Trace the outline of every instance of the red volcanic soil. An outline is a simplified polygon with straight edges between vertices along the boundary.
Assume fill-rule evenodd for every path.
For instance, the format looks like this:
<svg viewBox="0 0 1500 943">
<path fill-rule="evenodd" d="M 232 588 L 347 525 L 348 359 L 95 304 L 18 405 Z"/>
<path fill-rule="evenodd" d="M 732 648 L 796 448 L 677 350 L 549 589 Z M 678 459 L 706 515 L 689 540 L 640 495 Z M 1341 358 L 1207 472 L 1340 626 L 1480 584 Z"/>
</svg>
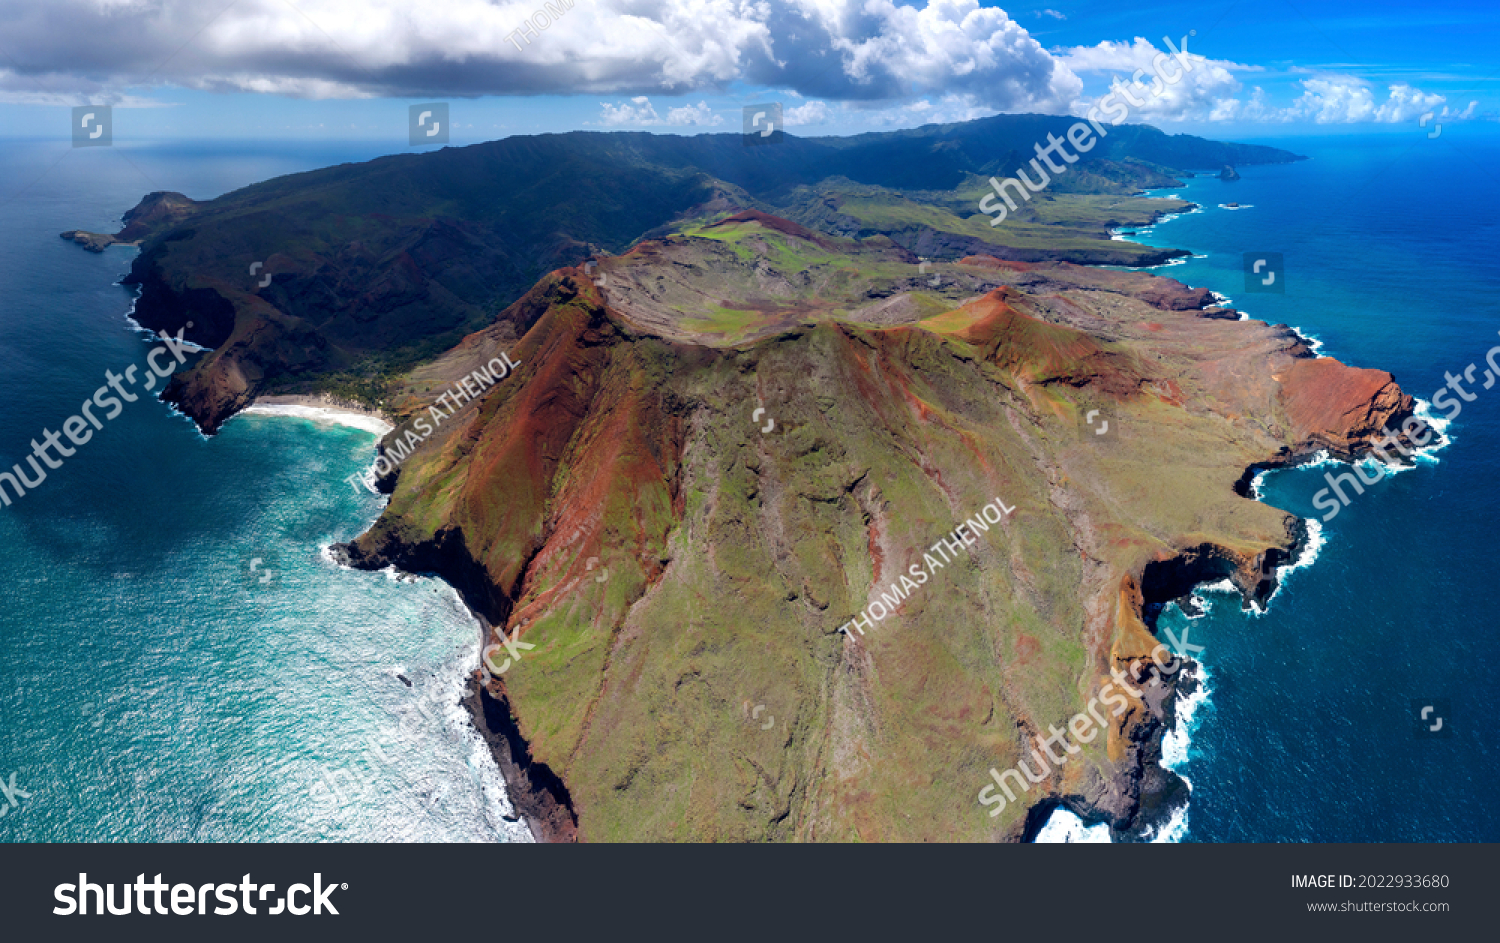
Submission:
<svg viewBox="0 0 1500 943">
<path fill-rule="evenodd" d="M 1351 368 L 1332 358 L 1298 359 L 1282 375 L 1282 400 L 1294 434 L 1300 439 L 1311 439 L 1345 453 L 1358 441 L 1379 433 L 1383 425 L 1398 422 L 1411 412 L 1414 405 L 1412 398 L 1400 390 L 1391 374 L 1383 370 Z"/>
<path fill-rule="evenodd" d="M 1000 288 L 947 314 L 928 319 L 925 326 L 931 330 L 951 334 L 979 348 L 986 360 L 1037 383 L 1060 381 L 1076 386 L 1098 381 L 1103 391 L 1116 395 L 1128 395 L 1141 381 L 1137 373 L 1124 361 L 1107 353 L 1092 336 L 1066 326 L 1045 322 L 1016 308 L 1025 305 L 1027 297 L 1009 288 Z"/>
</svg>

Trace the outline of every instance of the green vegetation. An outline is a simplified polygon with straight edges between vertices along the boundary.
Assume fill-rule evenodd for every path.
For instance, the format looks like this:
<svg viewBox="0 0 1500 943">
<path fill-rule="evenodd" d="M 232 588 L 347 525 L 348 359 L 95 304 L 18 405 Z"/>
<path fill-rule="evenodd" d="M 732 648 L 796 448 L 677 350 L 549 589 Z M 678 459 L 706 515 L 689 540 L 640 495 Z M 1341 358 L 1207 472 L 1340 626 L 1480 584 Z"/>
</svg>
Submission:
<svg viewBox="0 0 1500 943">
<path fill-rule="evenodd" d="M 1160 214 L 1178 212 L 1190 205 L 1184 201 L 1113 194 L 1105 195 L 1044 191 L 1011 212 L 1000 226 L 990 226 L 990 218 L 978 211 L 978 203 L 991 190 L 986 182 L 975 179 L 960 190 L 939 194 L 930 192 L 908 193 L 844 181 L 826 181 L 815 188 L 802 189 L 787 215 L 803 224 L 858 235 L 886 234 L 903 244 L 917 245 L 916 238 L 947 234 L 985 244 L 969 246 L 969 255 L 987 250 L 1011 257 L 1050 258 L 1129 265 L 1156 261 L 1160 250 L 1106 238 L 1107 230 L 1118 225 L 1144 225 Z"/>
<path fill-rule="evenodd" d="M 1257 573 L 1265 551 L 1290 546 L 1285 515 L 1232 492 L 1240 471 L 1287 445 L 1274 383 L 1260 380 L 1289 356 L 1268 327 L 1151 306 L 1173 286 L 1147 275 L 1056 265 L 958 266 L 964 255 L 1140 262 L 1153 250 L 1105 239 L 1103 229 L 1176 206 L 1131 195 L 1161 173 L 1160 147 L 1222 156 L 1234 147 L 1120 129 L 1093 160 L 996 228 L 973 214 L 983 179 L 1018 159 L 1017 144 L 1067 119 L 1018 116 L 837 142 L 790 139 L 773 154 L 748 154 L 735 136 L 549 135 L 351 165 L 268 182 L 205 204 L 182 224 L 151 236 L 137 264 L 145 321 L 201 309 L 220 346 L 184 380 L 179 393 L 207 426 L 263 388 L 301 383 L 418 411 L 477 361 L 511 349 L 522 366 L 472 409 L 444 424 L 405 461 L 383 516 L 349 551 L 358 565 L 439 569 L 501 630 L 536 646 L 498 681 L 533 757 L 565 780 L 586 840 L 988 840 L 1019 837 L 1029 805 L 1045 796 L 1079 796 L 1128 826 L 1155 731 L 1143 707 L 995 818 L 976 802 L 990 769 L 1014 765 L 1039 733 L 1076 715 L 1123 652 L 1147 639 L 1131 580 L 1190 541 L 1224 546 L 1238 572 Z M 861 635 L 838 631 L 959 524 L 999 497 L 1015 510 L 942 565 L 892 615 Z M 634 246 L 600 263 L 608 283 L 554 269 Z M 248 259 L 265 259 L 275 283 L 255 293 L 242 277 Z M 1109 413 L 1108 442 L 1081 427 L 1088 409 Z M 763 217 L 724 221 L 748 205 L 802 224 Z M 934 286 L 917 257 L 935 258 Z"/>
<path fill-rule="evenodd" d="M 948 260 L 981 251 L 1006 257 L 1133 265 L 1158 259 L 1162 253 L 1102 238 L 1107 223 L 1144 221 L 1157 206 L 1128 198 L 1141 187 L 1169 185 L 1168 167 L 1296 160 L 1287 151 L 1211 142 L 1134 127 L 1113 128 L 1105 145 L 1089 153 L 1005 225 L 993 229 L 975 213 L 975 197 L 987 176 L 1010 173 L 1051 130 L 1064 132 L 1072 120 L 1021 115 L 839 140 L 787 138 L 780 147 L 746 150 L 736 135 L 571 134 L 524 137 L 333 167 L 269 180 L 196 205 L 179 194 L 165 194 L 131 223 L 131 236 L 144 240 L 127 282 L 143 287 L 135 316 L 145 327 L 174 331 L 200 311 L 189 337 L 217 351 L 181 375 L 167 395 L 211 430 L 258 393 L 291 380 L 363 400 L 378 394 L 363 358 L 382 354 L 393 371 L 422 362 L 497 319 L 543 274 L 601 253 L 613 254 L 711 206 L 758 207 L 828 234 L 888 237 L 911 252 Z M 782 270 L 832 264 L 807 246 L 780 244 Z M 245 272 L 258 261 L 274 281 L 261 288 Z M 698 233 L 736 245 L 732 234 Z"/>
</svg>

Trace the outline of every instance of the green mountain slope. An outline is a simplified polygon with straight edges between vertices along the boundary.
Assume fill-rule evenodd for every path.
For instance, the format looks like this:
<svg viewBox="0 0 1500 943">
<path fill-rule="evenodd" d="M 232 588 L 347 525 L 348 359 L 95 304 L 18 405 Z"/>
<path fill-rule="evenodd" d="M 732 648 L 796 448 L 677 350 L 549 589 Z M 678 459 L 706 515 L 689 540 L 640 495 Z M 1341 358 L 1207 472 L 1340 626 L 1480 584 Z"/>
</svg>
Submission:
<svg viewBox="0 0 1500 943">
<path fill-rule="evenodd" d="M 1303 540 L 1300 521 L 1236 492 L 1248 465 L 1292 460 L 1331 441 L 1360 452 L 1372 430 L 1353 416 L 1398 423 L 1413 405 L 1386 374 L 1316 360 L 1295 333 L 1204 307 L 1208 294 L 1145 274 L 975 258 L 919 270 L 887 238 L 833 239 L 777 218 L 747 213 L 679 230 L 585 272 L 568 268 L 544 278 L 500 320 L 397 385 L 395 444 L 457 377 L 506 352 L 521 368 L 449 417 L 386 480 L 392 501 L 373 529 L 341 551 L 355 565 L 436 570 L 455 583 L 491 626 L 484 715 L 527 747 L 529 771 L 510 780 L 523 805 L 546 791 L 544 837 L 596 840 L 988 840 L 1021 838 L 1040 812 L 1061 801 L 1136 835 L 1161 822 L 1182 787 L 1157 761 L 1180 678 L 1152 669 L 1150 612 L 1200 579 L 1230 578 L 1252 599 L 1275 588 L 1265 576 Z M 1103 729 L 995 814 L 978 799 L 991 774 L 1028 759 L 1037 739 L 1081 712 L 1119 670 L 1141 687 Z M 1008 509 L 961 540 L 952 531 L 997 501 Z M 894 593 L 892 612 L 850 627 L 884 593 Z M 534 646 L 510 660 L 499 635 Z"/>
<path fill-rule="evenodd" d="M 142 290 L 135 317 L 146 327 L 174 332 L 192 322 L 186 337 L 213 349 L 173 382 L 166 395 L 209 432 L 260 393 L 326 390 L 378 404 L 394 377 L 489 322 L 545 273 L 600 253 L 615 254 L 677 220 L 745 208 L 759 208 L 848 235 L 886 234 L 912 254 L 951 260 L 977 253 L 1015 259 L 1148 264 L 1167 254 L 1106 239 L 1110 224 L 1142 221 L 1181 206 L 1132 198 L 1137 188 L 1170 183 L 1158 164 L 1296 159 L 1288 152 L 1224 145 L 1125 126 L 1003 227 L 991 228 L 975 209 L 984 176 L 1014 164 L 1064 118 L 1005 116 L 975 122 L 839 140 L 790 137 L 775 147 L 745 147 L 739 135 L 670 136 L 635 133 L 540 135 L 333 167 L 271 180 L 198 204 L 178 194 L 151 194 L 116 238 L 75 232 L 64 235 L 96 249 L 114 238 L 142 243 L 128 280 Z"/>
</svg>

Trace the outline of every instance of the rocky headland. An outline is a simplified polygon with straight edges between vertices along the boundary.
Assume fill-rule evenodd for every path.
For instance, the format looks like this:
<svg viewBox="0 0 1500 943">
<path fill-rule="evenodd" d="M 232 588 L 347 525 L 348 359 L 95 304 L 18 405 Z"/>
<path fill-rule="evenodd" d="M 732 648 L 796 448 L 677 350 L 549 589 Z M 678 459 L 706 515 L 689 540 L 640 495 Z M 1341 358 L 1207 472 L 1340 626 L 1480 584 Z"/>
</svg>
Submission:
<svg viewBox="0 0 1500 943">
<path fill-rule="evenodd" d="M 1160 766 L 1161 737 L 1171 725 L 1178 677 L 1136 702 L 1085 762 L 1063 767 L 1012 814 L 992 821 L 974 801 L 991 766 L 1011 766 L 1036 734 L 1072 715 L 1112 670 L 1150 664 L 1155 611 L 1200 583 L 1231 579 L 1249 602 L 1264 601 L 1305 537 L 1301 520 L 1236 493 L 1244 470 L 1336 445 L 1360 455 L 1373 431 L 1409 416 L 1413 403 L 1386 374 L 1319 359 L 1286 327 L 1208 316 L 1208 294 L 1153 275 L 977 258 L 932 269 L 957 297 L 924 300 L 908 318 L 862 325 L 828 280 L 808 295 L 821 265 L 778 270 L 765 260 L 837 252 L 871 278 L 902 262 L 893 248 L 814 241 L 745 217 L 604 259 L 594 272 L 566 268 L 541 281 L 503 321 L 533 325 L 517 342 L 501 327 L 479 333 L 403 385 L 398 414 L 422 416 L 439 381 L 507 349 L 523 366 L 446 435 L 426 440 L 403 465 L 381 521 L 343 551 L 351 565 L 436 570 L 456 585 L 494 630 L 538 647 L 485 685 L 484 697 L 516 725 L 508 744 L 518 792 L 552 797 L 552 820 L 574 823 L 578 839 L 1023 839 L 1060 803 L 1131 836 L 1157 825 L 1183 797 L 1181 780 Z M 947 569 L 875 631 L 856 637 L 837 628 L 992 494 L 1018 508 L 964 567 Z M 771 711 L 771 731 L 751 722 L 751 705 Z M 709 283 L 723 315 L 702 316 Z M 769 433 L 750 414 L 759 407 L 776 420 Z"/>
<path fill-rule="evenodd" d="M 910 160 L 911 135 L 878 135 L 836 146 L 792 138 L 774 155 L 747 155 L 734 136 L 559 135 L 409 155 L 273 180 L 205 203 L 153 193 L 113 237 L 67 234 L 89 248 L 139 241 L 137 321 L 211 347 L 174 378 L 164 395 L 208 432 L 261 396 L 358 405 L 397 424 L 380 447 L 404 457 L 377 485 L 391 500 L 374 527 L 338 551 L 347 564 L 440 573 L 479 615 L 490 660 L 466 701 L 536 836 L 550 840 L 1023 840 L 1059 804 L 1138 836 L 1182 802 L 1183 783 L 1159 762 L 1181 674 L 1134 701 L 1102 737 L 995 818 L 975 800 L 991 769 L 1011 766 L 1049 725 L 1066 722 L 1112 672 L 1150 663 L 1155 612 L 1202 581 L 1230 578 L 1249 602 L 1264 598 L 1305 537 L 1300 520 L 1244 496 L 1246 470 L 1296 461 L 1320 448 L 1354 457 L 1413 408 L 1390 375 L 1318 358 L 1290 328 L 1247 320 L 1173 279 L 1076 263 L 1147 264 L 1164 252 L 1108 238 L 1184 205 L 1136 197 L 1175 152 L 1191 165 L 1295 159 L 1295 155 L 1134 129 L 1070 173 L 1046 226 L 1030 218 L 996 230 L 973 218 L 967 187 L 992 154 L 1057 119 L 1016 116 L 933 130 L 942 142 Z M 938 539 L 997 497 L 1015 509 L 868 633 L 839 628 L 918 564 Z M 520 366 L 470 398 L 443 396 L 501 354 Z"/>
</svg>

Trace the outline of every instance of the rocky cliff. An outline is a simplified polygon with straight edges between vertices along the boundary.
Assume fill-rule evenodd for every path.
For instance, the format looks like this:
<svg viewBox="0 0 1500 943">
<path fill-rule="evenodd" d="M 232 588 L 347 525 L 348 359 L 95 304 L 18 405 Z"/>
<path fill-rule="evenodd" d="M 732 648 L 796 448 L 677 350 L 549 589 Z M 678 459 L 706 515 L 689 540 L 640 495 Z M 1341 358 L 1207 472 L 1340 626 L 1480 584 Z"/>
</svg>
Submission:
<svg viewBox="0 0 1500 943">
<path fill-rule="evenodd" d="M 1108 239 L 1105 231 L 1122 221 L 1141 223 L 1177 204 L 1134 197 L 1140 187 L 1170 184 L 1166 164 L 1201 165 L 1203 159 L 1284 162 L 1298 156 L 1271 148 L 1221 143 L 1124 125 L 1049 189 L 1045 219 L 1028 206 L 1013 224 L 993 230 L 968 191 L 1014 162 L 1016 144 L 1072 120 L 1045 116 L 1000 116 L 963 123 L 846 139 L 786 139 L 778 148 L 744 148 L 739 135 L 564 134 L 519 137 L 423 154 L 407 154 L 276 178 L 203 202 L 165 191 L 148 195 L 114 235 L 73 231 L 61 235 L 94 252 L 121 243 L 142 249 L 124 283 L 140 288 L 135 320 L 212 349 L 180 373 L 163 394 L 209 433 L 259 394 L 329 394 L 379 408 L 396 378 L 489 323 L 545 273 L 603 252 L 622 253 L 644 235 L 669 228 L 682 218 L 750 208 L 860 238 L 881 234 L 923 258 L 992 253 L 1004 258 L 1141 265 L 1178 254 Z"/>
<path fill-rule="evenodd" d="M 550 796 L 548 836 L 589 840 L 983 840 L 1024 838 L 1059 803 L 1138 836 L 1182 800 L 1182 783 L 1158 763 L 1180 675 L 1150 686 L 1153 613 L 1203 580 L 1233 579 L 1249 600 L 1264 597 L 1304 536 L 1300 520 L 1236 493 L 1244 469 L 1338 442 L 1359 453 L 1371 429 L 1402 420 L 1412 404 L 1384 375 L 1317 359 L 1284 327 L 1205 316 L 1202 294 L 1157 276 L 985 259 L 915 269 L 890 242 L 839 240 L 745 215 L 647 243 L 592 270 L 563 269 L 545 278 L 501 320 L 405 380 L 396 409 L 415 423 L 451 381 L 505 351 L 522 366 L 446 421 L 401 464 L 386 513 L 343 552 L 354 565 L 438 570 L 490 623 L 485 709 L 509 721 L 527 756 L 509 767 L 518 794 Z M 1066 724 L 1117 670 L 1133 673 L 1143 692 L 1101 737 L 994 818 L 976 800 L 992 768 L 1011 768 L 1050 725 Z M 939 542 L 996 498 L 1014 510 L 938 569 L 923 563 Z M 916 566 L 930 578 L 897 594 L 892 613 L 865 632 L 845 625 Z M 866 297 L 875 282 L 895 290 L 873 321 Z M 508 658 L 500 635 L 535 646 Z M 532 324 L 518 340 L 506 326 Z"/>
</svg>

